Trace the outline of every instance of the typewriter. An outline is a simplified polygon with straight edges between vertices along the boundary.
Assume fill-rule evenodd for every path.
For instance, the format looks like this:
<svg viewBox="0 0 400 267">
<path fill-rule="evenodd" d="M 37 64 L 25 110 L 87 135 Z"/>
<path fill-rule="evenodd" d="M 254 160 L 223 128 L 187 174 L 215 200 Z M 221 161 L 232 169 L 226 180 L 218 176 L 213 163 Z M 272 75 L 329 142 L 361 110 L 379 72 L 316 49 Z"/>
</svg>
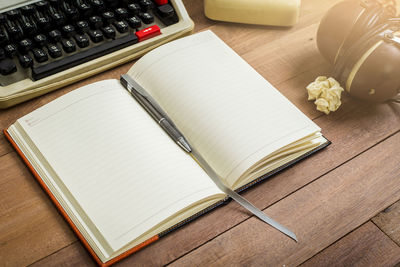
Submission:
<svg viewBox="0 0 400 267">
<path fill-rule="evenodd" d="M 192 32 L 194 25 L 187 13 L 181 0 L 66 0 L 22 1 L 0 0 L 0 108 L 6 108 L 51 91 L 66 85 L 139 57 L 150 50 L 162 44 Z"/>
</svg>

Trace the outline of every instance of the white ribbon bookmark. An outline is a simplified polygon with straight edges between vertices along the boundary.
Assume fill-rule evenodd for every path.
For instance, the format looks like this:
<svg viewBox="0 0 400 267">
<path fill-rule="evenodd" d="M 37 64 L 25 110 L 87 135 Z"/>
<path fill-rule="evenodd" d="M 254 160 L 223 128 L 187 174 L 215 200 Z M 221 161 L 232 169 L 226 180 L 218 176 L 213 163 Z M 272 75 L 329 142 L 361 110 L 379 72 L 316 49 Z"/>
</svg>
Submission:
<svg viewBox="0 0 400 267">
<path fill-rule="evenodd" d="M 291 231 L 282 225 L 271 218 L 240 195 L 226 186 L 219 177 L 218 175 L 196 150 L 191 146 L 191 153 L 194 158 L 203 168 L 218 187 L 225 193 L 234 200 L 261 220 L 283 233 L 291 238 L 297 242 L 299 242 L 295 234 Z"/>
</svg>

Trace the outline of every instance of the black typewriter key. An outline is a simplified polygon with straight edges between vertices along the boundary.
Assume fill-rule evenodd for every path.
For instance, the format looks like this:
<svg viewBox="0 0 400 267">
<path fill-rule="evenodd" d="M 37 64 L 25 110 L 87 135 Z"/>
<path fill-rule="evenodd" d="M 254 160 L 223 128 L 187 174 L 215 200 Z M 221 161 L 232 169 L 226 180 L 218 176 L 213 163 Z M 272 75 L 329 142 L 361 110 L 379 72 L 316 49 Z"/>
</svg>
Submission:
<svg viewBox="0 0 400 267">
<path fill-rule="evenodd" d="M 57 58 L 62 56 L 62 52 L 60 47 L 56 44 L 49 44 L 47 47 L 49 54 L 52 58 Z"/>
<path fill-rule="evenodd" d="M 118 1 L 112 0 L 104 0 L 108 7 L 113 8 L 114 8 L 119 4 Z"/>
<path fill-rule="evenodd" d="M 22 15 L 19 21 L 22 29 L 25 35 L 31 36 L 31 35 L 35 34 L 37 30 L 37 26 L 36 25 L 31 19 L 26 16 Z"/>
<path fill-rule="evenodd" d="M 114 10 L 114 12 L 118 20 L 122 20 L 128 17 L 129 15 L 128 10 L 124 8 L 118 8 Z"/>
<path fill-rule="evenodd" d="M 35 48 L 32 50 L 35 60 L 40 63 L 44 62 L 48 60 L 48 56 L 46 52 L 43 50 L 39 48 Z"/>
<path fill-rule="evenodd" d="M 32 66 L 33 64 L 33 60 L 30 55 L 24 54 L 26 55 L 20 55 L 19 58 L 20 65 L 24 68 L 28 68 Z"/>
<path fill-rule="evenodd" d="M 142 21 L 146 24 L 149 24 L 154 22 L 154 15 L 153 17 L 150 13 L 144 12 L 146 13 L 140 13 L 139 16 Z"/>
<path fill-rule="evenodd" d="M 64 26 L 61 29 L 62 35 L 67 38 L 71 37 L 76 34 L 75 29 L 75 27 L 69 24 Z"/>
<path fill-rule="evenodd" d="M 19 26 L 19 25 L 9 20 L 7 20 L 5 26 L 6 29 L 9 37 L 14 40 L 19 40 L 22 38 L 23 34 L 22 35 L 22 30 Z"/>
<path fill-rule="evenodd" d="M 4 59 L 6 56 L 5 57 L 5 52 L 3 48 L 0 48 L 0 60 Z"/>
<path fill-rule="evenodd" d="M 9 39 L 7 34 L 5 30 L 4 32 L 4 30 L 0 28 L 0 46 L 3 46 L 9 42 Z"/>
<path fill-rule="evenodd" d="M 165 4 L 157 7 L 157 11 L 156 11 L 160 17 L 164 18 L 168 18 L 173 16 L 175 13 L 174 9 L 173 8 L 170 4 Z"/>
<path fill-rule="evenodd" d="M 1 13 L 0 14 L 0 24 L 2 24 L 6 22 L 6 15 Z"/>
<path fill-rule="evenodd" d="M 50 6 L 48 10 L 48 12 L 52 20 L 57 26 L 61 26 L 65 23 L 66 19 L 64 15 L 57 9 L 52 6 Z"/>
<path fill-rule="evenodd" d="M 61 4 L 62 0 L 48 0 L 49 3 L 54 6 L 59 6 Z"/>
<path fill-rule="evenodd" d="M 0 61 L 0 74 L 4 75 L 8 75 L 13 73 L 17 71 L 17 69 L 16 65 L 13 60 L 6 58 Z"/>
<path fill-rule="evenodd" d="M 75 0 L 75 5 L 79 11 L 79 12 L 83 18 L 84 17 L 90 16 L 91 12 L 92 14 L 92 9 L 90 4 L 83 0 Z"/>
<path fill-rule="evenodd" d="M 141 27 L 141 20 L 136 16 L 132 16 L 134 17 L 131 17 L 127 19 L 126 20 L 129 25 L 132 28 L 136 28 L 134 29 Z"/>
<path fill-rule="evenodd" d="M 153 3 L 149 0 L 139 0 L 139 4 L 141 8 L 142 11 L 145 12 L 149 11 L 153 6 Z"/>
<path fill-rule="evenodd" d="M 90 29 L 89 27 L 89 23 L 87 21 L 83 20 L 82 21 L 78 21 L 76 24 L 78 32 L 82 33 L 86 33 Z"/>
<path fill-rule="evenodd" d="M 12 58 L 13 57 L 17 54 L 17 46 L 14 44 L 9 44 L 4 47 L 5 53 L 8 57 Z"/>
<path fill-rule="evenodd" d="M 53 30 L 51 31 L 50 31 L 48 35 L 49 35 L 50 39 L 54 42 L 57 42 L 61 40 L 62 35 L 60 31 L 58 30 Z"/>
<path fill-rule="evenodd" d="M 47 31 L 51 28 L 50 19 L 47 15 L 41 12 L 37 11 L 35 11 L 33 15 L 33 17 L 37 24 L 38 29 L 41 31 Z"/>
<path fill-rule="evenodd" d="M 40 2 L 36 2 L 35 5 L 37 10 L 43 11 L 47 10 L 47 9 L 49 5 L 50 4 L 46 1 L 38 1 Z"/>
<path fill-rule="evenodd" d="M 19 18 L 21 14 L 19 10 L 15 9 L 13 10 L 9 10 L 11 11 L 6 12 L 7 18 L 10 20 L 17 20 Z"/>
<path fill-rule="evenodd" d="M 92 16 L 89 18 L 89 22 L 90 24 L 92 29 L 98 29 L 103 26 L 103 22 L 101 18 L 98 16 Z"/>
<path fill-rule="evenodd" d="M 111 39 L 115 38 L 116 34 L 116 33 L 113 27 L 109 26 L 105 26 L 107 27 L 103 27 L 102 30 L 104 35 L 107 39 Z"/>
<path fill-rule="evenodd" d="M 29 39 L 24 39 L 19 42 L 19 49 L 22 53 L 26 53 L 31 50 L 33 46 L 33 42 Z"/>
<path fill-rule="evenodd" d="M 73 40 L 69 39 L 62 39 L 61 43 L 63 48 L 65 52 L 70 53 L 76 51 L 76 46 Z"/>
<path fill-rule="evenodd" d="M 113 12 L 109 11 L 102 13 L 102 17 L 106 25 L 108 25 L 114 22 L 115 20 L 115 16 Z"/>
<path fill-rule="evenodd" d="M 118 32 L 123 33 L 127 32 L 129 29 L 129 25 L 124 21 L 117 21 L 113 23 L 114 27 L 116 28 Z"/>
<path fill-rule="evenodd" d="M 103 0 L 90 0 L 89 2 L 91 6 L 92 6 L 95 11 L 96 9 L 96 13 L 100 13 L 104 11 L 106 8 L 105 4 Z"/>
<path fill-rule="evenodd" d="M 89 38 L 85 35 L 75 35 L 74 37 L 77 44 L 80 48 L 84 48 L 89 46 Z"/>
<path fill-rule="evenodd" d="M 131 3 L 133 4 L 128 4 L 127 7 L 128 12 L 133 15 L 138 15 L 141 11 L 141 9 L 139 5 L 135 3 Z"/>
<path fill-rule="evenodd" d="M 72 21 L 76 21 L 79 17 L 79 15 L 78 11 L 76 7 L 67 2 L 63 2 L 61 5 L 61 8 L 65 15 L 68 19 L 68 20 Z"/>
<path fill-rule="evenodd" d="M 59 45 L 57 44 L 48 44 L 47 47 L 48 52 L 51 58 L 57 58 L 62 56 L 62 51 Z"/>
<path fill-rule="evenodd" d="M 37 34 L 39 35 L 35 35 L 33 39 L 36 45 L 36 46 L 41 47 L 46 45 L 48 41 L 46 36 L 43 34 Z"/>
<path fill-rule="evenodd" d="M 20 9 L 21 13 L 25 15 L 29 15 L 34 14 L 32 13 L 36 10 L 35 9 L 33 5 L 24 5 L 26 6 L 22 6 Z"/>
<path fill-rule="evenodd" d="M 102 41 L 104 37 L 103 33 L 99 30 L 90 30 L 88 33 L 91 39 L 94 43 L 97 43 Z"/>
</svg>

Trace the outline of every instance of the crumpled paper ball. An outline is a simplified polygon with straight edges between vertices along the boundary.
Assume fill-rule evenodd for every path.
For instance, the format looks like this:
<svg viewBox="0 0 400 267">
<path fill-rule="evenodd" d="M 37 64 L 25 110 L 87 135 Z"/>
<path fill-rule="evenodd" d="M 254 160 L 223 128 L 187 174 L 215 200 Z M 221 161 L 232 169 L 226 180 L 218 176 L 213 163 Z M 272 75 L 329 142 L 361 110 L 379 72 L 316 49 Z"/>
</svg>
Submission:
<svg viewBox="0 0 400 267">
<path fill-rule="evenodd" d="M 344 90 L 340 85 L 335 79 L 331 77 L 327 78 L 326 76 L 319 76 L 316 80 L 307 86 L 308 96 L 308 100 L 317 100 L 314 102 L 319 111 L 323 112 L 328 115 L 330 112 L 335 111 L 340 107 L 341 103 L 341 94 Z"/>
</svg>

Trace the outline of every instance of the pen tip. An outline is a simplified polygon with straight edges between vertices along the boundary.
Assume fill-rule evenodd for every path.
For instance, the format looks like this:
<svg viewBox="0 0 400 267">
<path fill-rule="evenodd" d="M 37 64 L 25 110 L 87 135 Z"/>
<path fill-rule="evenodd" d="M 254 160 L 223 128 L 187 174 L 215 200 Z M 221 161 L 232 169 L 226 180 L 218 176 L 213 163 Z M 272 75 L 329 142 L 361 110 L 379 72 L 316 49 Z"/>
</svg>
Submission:
<svg viewBox="0 0 400 267">
<path fill-rule="evenodd" d="M 186 152 L 191 153 L 192 151 L 192 150 L 190 146 L 183 136 L 182 136 L 178 138 L 178 143 Z"/>
</svg>

